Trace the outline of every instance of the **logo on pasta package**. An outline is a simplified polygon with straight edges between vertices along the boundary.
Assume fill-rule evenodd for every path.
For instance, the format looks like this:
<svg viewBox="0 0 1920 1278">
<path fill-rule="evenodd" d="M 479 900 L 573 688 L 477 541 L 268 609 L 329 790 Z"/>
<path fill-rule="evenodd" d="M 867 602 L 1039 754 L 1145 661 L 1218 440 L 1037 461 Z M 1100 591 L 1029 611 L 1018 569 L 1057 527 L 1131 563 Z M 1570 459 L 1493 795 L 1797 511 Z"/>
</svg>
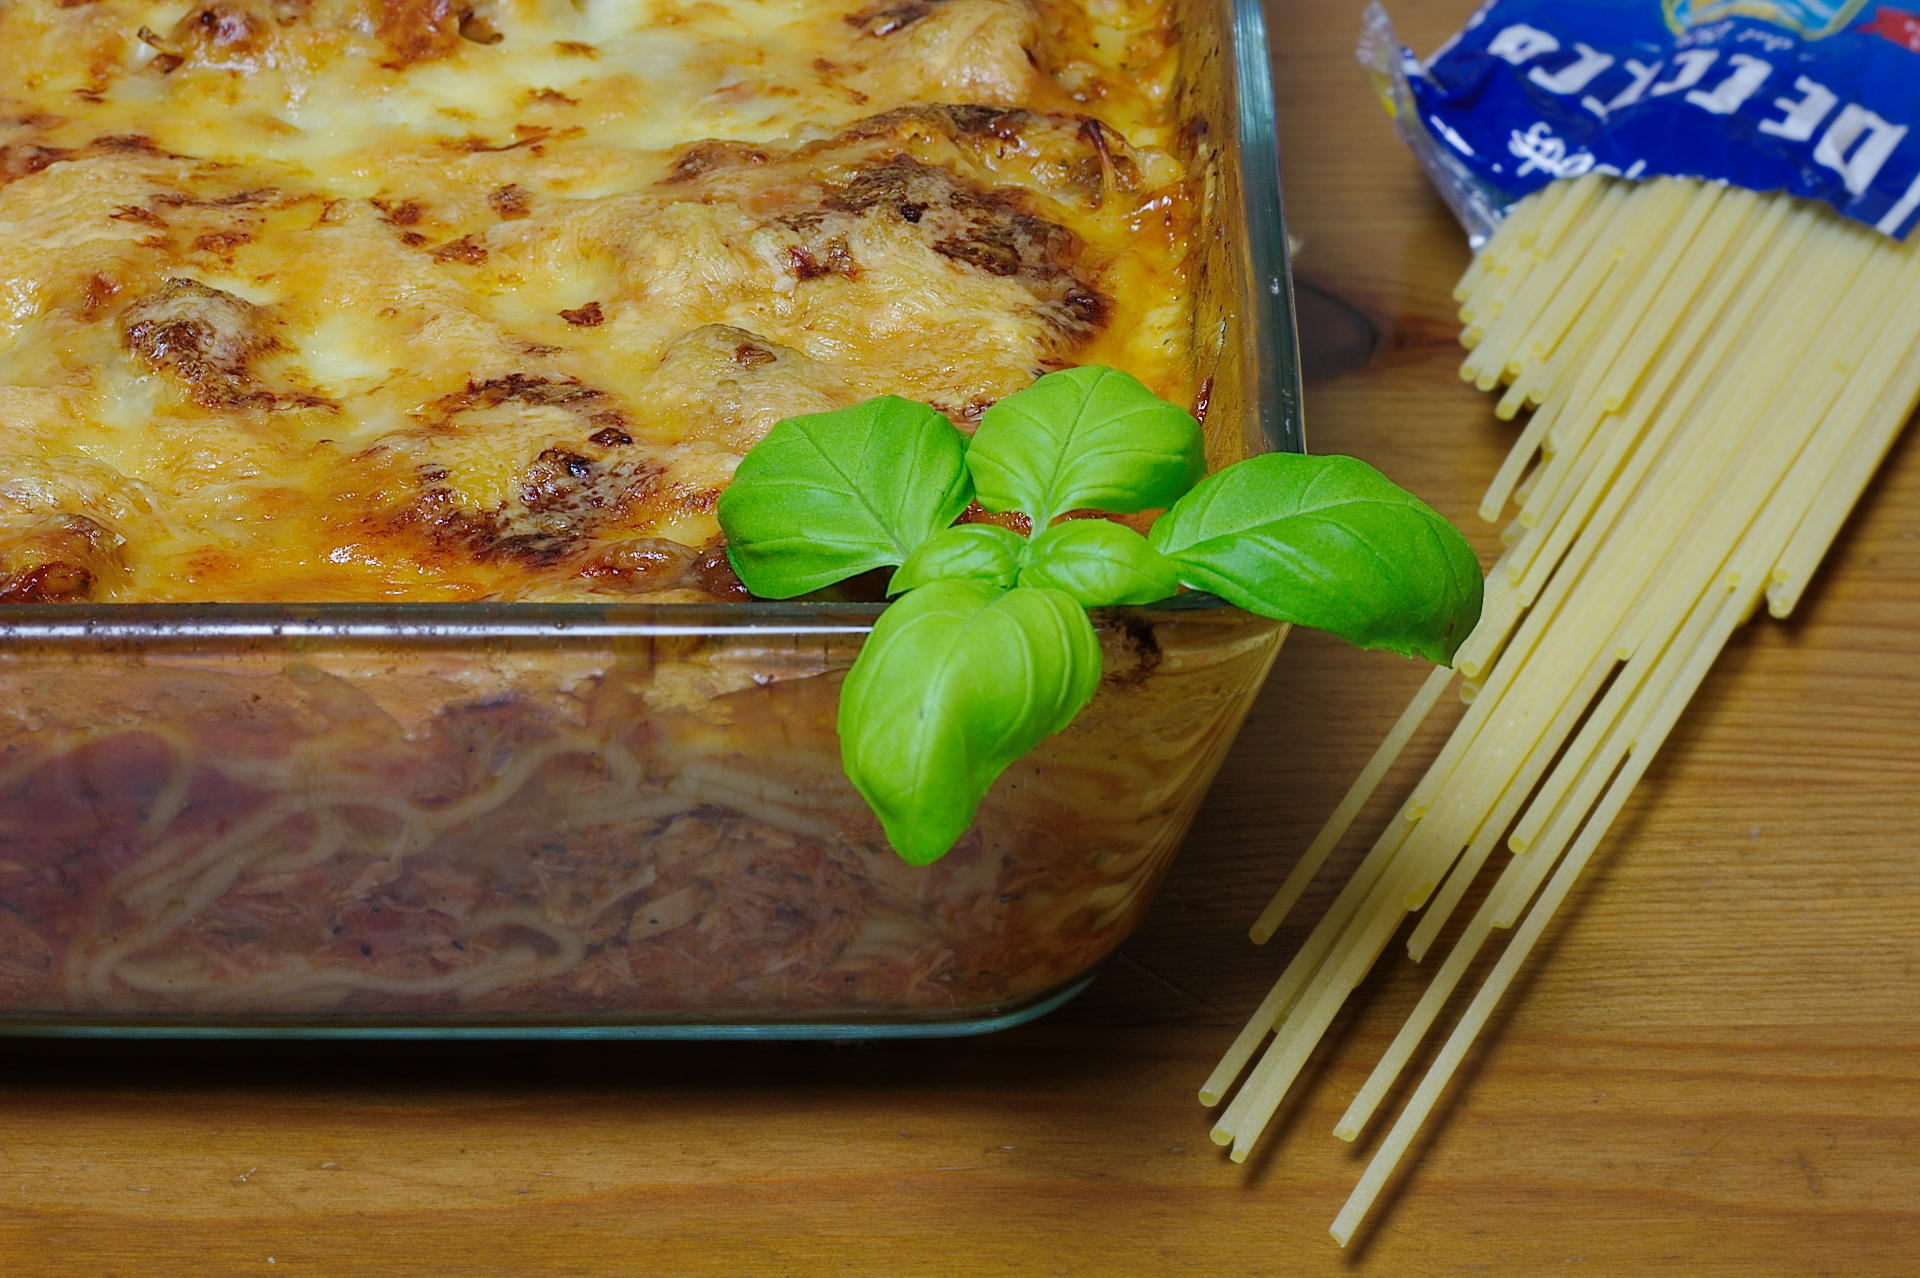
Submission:
<svg viewBox="0 0 1920 1278">
<path fill-rule="evenodd" d="M 1489 232 L 1510 205 L 1551 181 L 1588 172 L 1635 177 L 1672 176 L 1727 183 L 1762 192 L 1782 191 L 1826 203 L 1844 216 L 1899 239 L 1910 235 L 1920 215 L 1920 13 L 1864 0 L 1488 0 L 1465 29 L 1424 61 L 1396 45 L 1382 10 L 1371 9 L 1360 51 L 1442 192 L 1476 240 Z"/>
<path fill-rule="evenodd" d="M 1821 40 L 1845 29 L 1865 6 L 1867 0 L 1843 0 L 1839 3 L 1824 3 L 1819 0 L 1662 0 L 1668 26 L 1677 34 L 1718 21 L 1738 17 L 1769 23 L 1794 33 L 1804 40 Z"/>
</svg>

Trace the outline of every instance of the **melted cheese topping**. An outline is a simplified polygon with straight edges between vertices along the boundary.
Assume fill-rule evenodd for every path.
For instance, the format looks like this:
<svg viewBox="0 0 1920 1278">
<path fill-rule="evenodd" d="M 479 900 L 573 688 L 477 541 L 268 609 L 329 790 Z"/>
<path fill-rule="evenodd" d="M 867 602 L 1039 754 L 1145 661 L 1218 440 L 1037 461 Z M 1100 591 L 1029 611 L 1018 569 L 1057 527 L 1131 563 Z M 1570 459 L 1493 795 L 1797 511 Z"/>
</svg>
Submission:
<svg viewBox="0 0 1920 1278">
<path fill-rule="evenodd" d="M 1094 361 L 1125 367 L 1167 396 L 1189 397 L 1186 284 L 1192 200 L 1169 104 L 1177 64 L 1162 0 L 470 0 L 0 0 L 0 601 L 737 598 L 711 510 L 739 458 L 777 419 L 887 392 L 932 402 L 961 425 L 1047 369 Z"/>
</svg>

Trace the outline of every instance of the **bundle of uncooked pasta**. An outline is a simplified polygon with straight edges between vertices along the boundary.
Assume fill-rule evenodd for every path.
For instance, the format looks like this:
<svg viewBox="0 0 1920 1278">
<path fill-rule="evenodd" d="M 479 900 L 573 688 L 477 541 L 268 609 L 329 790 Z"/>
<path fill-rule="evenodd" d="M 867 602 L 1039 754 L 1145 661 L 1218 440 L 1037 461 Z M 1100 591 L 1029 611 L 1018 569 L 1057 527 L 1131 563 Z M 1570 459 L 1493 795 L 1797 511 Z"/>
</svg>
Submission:
<svg viewBox="0 0 1920 1278">
<path fill-rule="evenodd" d="M 1488 579 L 1484 617 L 1449 669 L 1435 670 L 1253 927 L 1254 939 L 1267 940 L 1310 884 L 1418 726 L 1456 679 L 1468 710 L 1200 1091 L 1215 1106 L 1238 1084 L 1212 1135 L 1243 1160 L 1341 1006 L 1413 913 L 1407 953 L 1422 960 L 1476 879 L 1489 884 L 1419 1002 L 1334 1130 L 1354 1140 L 1445 1010 L 1476 957 L 1500 934 L 1506 947 L 1464 1008 L 1331 1229 L 1345 1244 L 1734 630 L 1763 606 L 1785 618 L 1920 398 L 1920 249 L 1885 232 L 1911 216 L 1896 187 L 1870 208 L 1676 175 L 1629 180 L 1596 163 L 1509 203 L 1458 287 L 1468 379 L 1489 392 L 1504 386 L 1498 416 L 1532 413 L 1479 508 L 1489 521 L 1513 511 Z M 1483 11 L 1476 38 L 1513 77 L 1565 86 L 1600 58 L 1594 47 L 1535 28 L 1525 48 L 1499 24 L 1500 4 Z M 1811 139 L 1845 124 L 1846 104 L 1802 75 L 1794 95 L 1758 105 Z M 1595 71 L 1580 85 L 1601 108 L 1698 65 L 1639 69 L 1622 89 Z M 1459 148 L 1425 156 L 1467 217 L 1494 198 L 1486 181 L 1462 198 Z M 1850 187 L 1874 138 L 1858 131 L 1833 151 Z M 1689 81 L 1710 97 L 1717 82 L 1703 70 Z"/>
</svg>

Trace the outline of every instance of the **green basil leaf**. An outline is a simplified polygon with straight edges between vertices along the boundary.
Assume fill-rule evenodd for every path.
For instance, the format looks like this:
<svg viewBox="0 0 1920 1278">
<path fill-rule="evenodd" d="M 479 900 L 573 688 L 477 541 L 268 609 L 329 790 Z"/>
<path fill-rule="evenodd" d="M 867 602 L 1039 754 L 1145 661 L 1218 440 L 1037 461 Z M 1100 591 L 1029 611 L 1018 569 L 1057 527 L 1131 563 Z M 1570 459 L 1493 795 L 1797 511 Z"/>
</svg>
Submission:
<svg viewBox="0 0 1920 1278">
<path fill-rule="evenodd" d="M 1025 511 L 1038 531 L 1069 510 L 1094 509 L 1124 513 L 1169 506 L 1205 473 L 1204 441 L 1198 424 L 1186 411 L 1161 399 L 1129 374 L 1100 365 L 1050 373 L 987 409 L 969 447 L 967 460 L 981 504 L 990 511 Z"/>
<path fill-rule="evenodd" d="M 1102 519 L 1079 519 L 1056 524 L 1034 535 L 1028 551 L 1028 564 L 1020 571 L 1019 584 L 1060 589 L 1088 607 L 1122 604 L 1147 604 L 1168 598 L 1178 592 L 1178 572 L 1174 563 L 1155 550 L 1145 538 L 1127 526 Z"/>
<path fill-rule="evenodd" d="M 783 419 L 743 458 L 715 507 L 733 568 L 750 591 L 764 598 L 791 598 L 878 567 L 903 563 L 920 543 L 952 522 L 967 506 L 972 495 L 965 462 L 966 437 L 934 409 L 899 397 L 883 396 L 831 412 Z"/>
<path fill-rule="evenodd" d="M 978 581 L 939 580 L 909 592 L 885 608 L 843 684 L 838 719 L 843 769 L 880 819 L 893 848 L 908 862 L 922 865 L 943 856 L 970 826 L 981 800 L 1001 771 L 1043 739 L 1066 726 L 1093 695 L 1101 674 L 1100 644 L 1082 606 L 1060 591 L 1022 587 L 1007 592 Z"/>
<path fill-rule="evenodd" d="M 1006 528 L 987 523 L 973 523 L 940 530 L 919 545 L 891 579 L 886 592 L 892 595 L 942 579 L 974 579 L 1005 589 L 1015 585 L 1025 539 Z"/>
<path fill-rule="evenodd" d="M 1439 514 L 1356 458 L 1274 453 L 1243 461 L 1210 476 L 1159 518 L 1150 534 L 1151 545 L 1177 563 L 1182 581 L 1259 614 L 1327 631 L 1357 645 L 1447 663 L 1479 617 L 1483 582 L 1476 557 L 1463 536 Z"/>
</svg>

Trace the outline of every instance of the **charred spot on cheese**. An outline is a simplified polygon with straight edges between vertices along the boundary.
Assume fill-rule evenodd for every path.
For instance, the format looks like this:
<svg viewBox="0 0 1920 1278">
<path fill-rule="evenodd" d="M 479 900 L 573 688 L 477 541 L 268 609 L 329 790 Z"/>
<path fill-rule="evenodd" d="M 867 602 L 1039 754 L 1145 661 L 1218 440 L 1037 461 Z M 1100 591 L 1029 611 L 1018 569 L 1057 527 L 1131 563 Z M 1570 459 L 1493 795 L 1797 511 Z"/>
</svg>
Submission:
<svg viewBox="0 0 1920 1278">
<path fill-rule="evenodd" d="M 82 316 L 88 319 L 93 319 L 104 313 L 108 306 L 120 291 L 120 285 L 111 278 L 96 272 L 88 277 L 82 297 Z"/>
<path fill-rule="evenodd" d="M 124 205 L 108 215 L 115 220 L 137 223 L 160 230 L 180 230 L 187 253 L 212 255 L 230 263 L 235 250 L 254 241 L 262 218 L 288 198 L 274 188 L 250 188 L 215 194 L 189 190 L 159 190 L 149 195 L 144 205 Z M 190 181 L 209 184 L 213 174 L 196 168 L 183 173 Z M 157 236 L 143 242 L 155 249 L 170 249 L 174 243 L 168 236 Z M 197 263 L 192 269 L 206 269 Z"/>
<path fill-rule="evenodd" d="M 279 194 L 274 187 L 248 187 L 217 196 L 203 195 L 185 191 L 167 191 L 154 194 L 151 203 L 168 208 L 192 208 L 215 209 L 267 204 Z"/>
<path fill-rule="evenodd" d="M 543 126 L 515 125 L 512 131 L 514 136 L 511 140 L 497 141 L 474 135 L 452 140 L 447 144 L 451 149 L 472 153 L 498 153 L 527 148 L 541 154 L 541 144 L 547 141 L 581 136 L 585 130 L 577 128 L 556 129 Z"/>
<path fill-rule="evenodd" d="M 1004 142 L 1019 143 L 1041 118 L 1029 110 L 976 104 L 941 104 L 935 106 L 901 108 L 875 118 L 863 127 L 870 128 L 891 124 L 902 119 L 934 117 L 946 121 L 954 133 L 973 137 L 988 136 Z"/>
<path fill-rule="evenodd" d="M 687 147 L 674 162 L 667 178 L 668 183 L 690 182 L 717 169 L 768 164 L 772 157 L 764 148 L 736 142 L 705 140 Z"/>
<path fill-rule="evenodd" d="M 1077 197 L 1076 202 L 1096 209 L 1109 190 L 1136 191 L 1144 183 L 1138 155 L 1124 137 L 1092 117 L 1039 114 L 1029 109 L 978 104 L 936 104 L 897 108 L 857 122 L 842 133 L 843 139 L 895 137 L 911 148 L 925 149 L 932 142 L 948 142 L 956 155 L 975 162 L 1016 160 L 1045 177 L 1038 187 L 1051 195 Z"/>
<path fill-rule="evenodd" d="M 253 235 L 250 231 L 236 229 L 232 230 L 203 232 L 193 240 L 192 247 L 194 251 L 230 257 L 235 249 L 252 241 Z"/>
<path fill-rule="evenodd" d="M 22 572 L 0 577 L 0 604 L 17 603 L 49 603 L 80 602 L 90 597 L 95 579 L 85 568 L 59 561 L 52 561 Z"/>
<path fill-rule="evenodd" d="M 691 566 L 691 575 L 707 594 L 724 601 L 744 601 L 753 597 L 733 569 L 722 544 L 713 544 L 703 550 Z"/>
<path fill-rule="evenodd" d="M 154 210 L 135 205 L 123 205 L 114 209 L 108 216 L 115 220 L 136 222 L 156 228 L 165 229 L 170 225 L 165 218 Z"/>
<path fill-rule="evenodd" d="M 851 279 L 857 277 L 860 271 L 845 237 L 837 235 L 824 240 L 816 257 L 816 249 L 797 244 L 787 249 L 792 271 L 796 279 L 803 281 L 815 279 L 832 274 Z"/>
<path fill-rule="evenodd" d="M 558 313 L 560 318 L 570 325 L 577 327 L 595 327 L 604 322 L 604 313 L 599 301 L 590 301 L 579 307 L 562 309 Z"/>
<path fill-rule="evenodd" d="M 728 147 L 697 148 L 684 153 L 667 180 L 669 187 L 690 186 L 698 196 L 725 190 L 747 172 L 769 170 L 767 188 L 783 190 L 776 173 L 818 183 L 814 204 L 775 213 L 774 222 L 795 235 L 786 252 L 789 274 L 802 283 L 835 274 L 852 280 L 861 272 L 848 224 L 876 217 L 911 228 L 912 237 L 944 260 L 1020 284 L 1034 297 L 1039 312 L 1064 341 L 1078 344 L 1108 323 L 1110 302 L 1080 270 L 1083 245 L 1070 228 L 1028 210 L 1022 190 L 986 187 L 958 170 L 959 151 L 948 151 L 955 163 L 932 164 L 908 152 L 918 139 L 952 143 L 979 136 L 1023 146 L 1026 137 L 1045 134 L 1053 147 L 1070 147 L 1100 170 L 1095 150 L 1080 136 L 1079 121 L 1041 121 L 1029 113 L 916 108 L 861 120 L 835 138 L 802 146 L 789 159 Z"/>
<path fill-rule="evenodd" d="M 186 158 L 175 153 L 164 150 L 150 137 L 137 133 L 108 133 L 95 138 L 82 149 L 81 153 L 85 155 L 138 154 L 176 158 Z"/>
<path fill-rule="evenodd" d="M 433 407 L 433 414 L 443 426 L 462 413 L 513 403 L 544 407 L 560 407 L 579 414 L 587 420 L 619 425 L 619 414 L 612 407 L 605 393 L 571 378 L 555 378 L 531 374 L 511 373 L 504 376 L 477 382 L 470 380 L 464 389 L 442 398 Z"/>
<path fill-rule="evenodd" d="M 986 411 L 997 401 L 981 396 L 975 396 L 956 406 L 937 403 L 931 405 L 957 423 L 967 427 L 977 426 Z"/>
<path fill-rule="evenodd" d="M 598 509 L 607 506 L 610 493 L 602 489 L 596 490 L 591 482 L 605 474 L 587 458 L 560 448 L 550 448 L 541 452 L 524 471 L 519 497 L 522 504 L 530 511 L 541 513 L 579 509 Z"/>
<path fill-rule="evenodd" d="M 486 14 L 468 8 L 462 12 L 457 23 L 457 30 L 462 38 L 477 44 L 492 45 L 501 43 L 506 37 Z"/>
<path fill-rule="evenodd" d="M 0 186 L 23 177 L 40 172 L 71 154 L 70 149 L 31 143 L 11 143 L 0 146 Z"/>
<path fill-rule="evenodd" d="M 136 36 L 143 43 L 155 50 L 155 55 L 145 64 L 145 69 L 151 73 L 164 76 L 176 70 L 185 60 L 184 55 L 172 51 L 164 44 L 161 35 L 142 25 L 137 31 Z"/>
<path fill-rule="evenodd" d="M 78 459 L 50 459 L 0 456 L 0 603 L 50 603 L 75 602 L 93 598 L 102 583 L 124 579 L 132 547 L 129 530 L 150 531 L 142 497 L 122 476 L 99 463 Z"/>
<path fill-rule="evenodd" d="M 165 52 L 189 60 L 225 63 L 259 54 L 269 45 L 273 23 L 267 14 L 242 0 L 218 0 L 189 10 L 156 46 Z"/>
<path fill-rule="evenodd" d="M 942 0 L 891 0 L 888 2 L 874 5 L 847 16 L 843 21 L 869 36 L 884 38 L 928 16 Z"/>
<path fill-rule="evenodd" d="M 409 199 L 396 203 L 375 197 L 369 199 L 369 203 L 381 213 L 382 219 L 395 226 L 410 228 L 419 224 L 426 211 L 424 205 L 416 200 Z"/>
<path fill-rule="evenodd" d="M 381 220 L 396 230 L 401 243 L 411 248 L 423 248 L 431 243 L 430 237 L 416 228 L 421 224 L 426 214 L 426 207 L 419 201 L 410 199 L 396 202 L 376 197 L 367 200 L 379 213 Z"/>
<path fill-rule="evenodd" d="M 96 519 L 83 514 L 52 514 L 33 523 L 0 531 L 0 603 L 48 603 L 79 602 L 90 598 L 100 577 L 118 573 L 124 566 L 125 539 Z"/>
<path fill-rule="evenodd" d="M 330 401 L 311 392 L 272 389 L 254 368 L 265 357 L 287 349 L 274 331 L 270 312 L 229 292 L 186 278 L 175 278 L 128 308 L 121 321 L 125 347 L 153 370 L 170 375 L 192 401 L 206 408 L 228 410 L 249 407 L 332 406 Z"/>
<path fill-rule="evenodd" d="M 475 235 L 470 234 L 440 246 L 433 251 L 431 256 L 437 262 L 475 265 L 484 262 L 488 256 L 488 251 Z"/>
<path fill-rule="evenodd" d="M 492 31 L 491 22 L 472 6 L 449 0 L 376 0 L 372 5 L 375 33 L 389 54 L 381 63 L 392 70 L 402 70 L 414 64 L 443 58 L 454 52 L 467 37 L 462 30 Z"/>
<path fill-rule="evenodd" d="M 562 448 L 547 448 L 520 469 L 513 498 L 486 509 L 464 505 L 447 472 L 430 466 L 421 470 L 422 490 L 413 504 L 399 514 L 397 523 L 417 523 L 438 548 L 459 550 L 481 561 L 513 560 L 535 567 L 552 567 L 571 557 L 648 496 L 661 471 L 641 458 L 597 461 Z"/>
<path fill-rule="evenodd" d="M 62 146 L 36 142 L 13 142 L 0 144 L 0 188 L 19 179 L 43 172 L 54 164 L 118 155 L 144 155 L 158 158 L 181 159 L 187 158 L 160 148 L 151 138 L 142 134 L 107 133 L 76 146 Z"/>
<path fill-rule="evenodd" d="M 511 183 L 494 188 L 488 195 L 488 204 L 502 220 L 516 220 L 528 216 L 531 202 L 528 193 L 516 184 Z"/>
<path fill-rule="evenodd" d="M 980 190 L 949 171 L 929 166 L 904 155 L 897 155 L 860 170 L 843 187 L 829 192 L 822 202 L 827 209 L 862 216 L 878 213 L 915 226 L 934 253 L 991 275 L 1018 280 L 1040 300 L 1047 318 L 1063 333 L 1081 339 L 1107 322 L 1109 302 L 1073 271 L 1080 247 L 1077 237 L 1065 227 L 1021 210 L 1017 194 Z"/>
<path fill-rule="evenodd" d="M 478 560 L 514 560 L 532 569 L 548 568 L 562 561 L 574 548 L 573 538 L 511 531 L 509 519 L 503 513 L 476 510 L 463 506 L 455 489 L 435 485 L 436 473 L 430 469 L 422 471 L 423 487 L 416 500 L 397 513 L 392 522 L 394 529 L 418 528 L 435 550 L 457 552 Z"/>
<path fill-rule="evenodd" d="M 386 517 L 389 528 L 421 532 L 438 551 L 458 553 L 479 561 L 510 561 L 541 568 L 556 566 L 625 517 L 650 495 L 662 468 L 644 455 L 623 456 L 610 451 L 632 441 L 620 412 L 605 393 L 576 380 L 516 373 L 471 383 L 425 409 L 420 430 L 384 440 L 377 451 L 415 458 L 415 491 Z M 517 464 L 499 456 L 508 432 L 530 442 Z M 480 454 L 474 452 L 476 435 L 493 439 Z"/>
<path fill-rule="evenodd" d="M 617 582 L 623 590 L 635 593 L 665 591 L 684 587 L 697 580 L 695 566 L 701 557 L 698 550 L 663 537 L 636 537 L 613 542 L 594 550 L 580 567 L 580 576 L 606 583 Z"/>
</svg>

